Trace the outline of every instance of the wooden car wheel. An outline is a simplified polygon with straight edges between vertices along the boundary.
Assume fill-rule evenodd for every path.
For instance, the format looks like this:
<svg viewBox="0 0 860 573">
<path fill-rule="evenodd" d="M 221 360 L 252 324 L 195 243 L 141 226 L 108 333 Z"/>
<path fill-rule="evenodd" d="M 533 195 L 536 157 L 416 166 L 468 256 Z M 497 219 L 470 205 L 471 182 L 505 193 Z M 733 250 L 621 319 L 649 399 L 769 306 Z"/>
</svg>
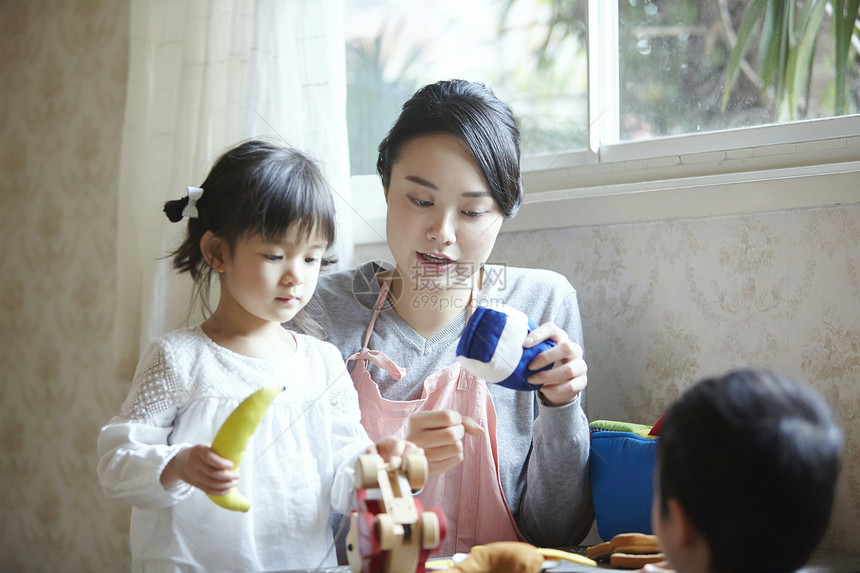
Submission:
<svg viewBox="0 0 860 573">
<path fill-rule="evenodd" d="M 348 562 L 352 572 L 360 572 L 361 568 L 362 557 L 360 549 L 359 526 L 359 517 L 358 512 L 353 511 L 350 516 L 350 527 L 346 539 L 346 547 Z"/>
<path fill-rule="evenodd" d="M 376 515 L 376 529 L 380 550 L 387 551 L 394 549 L 397 545 L 398 540 L 397 527 L 392 517 L 386 513 L 381 513 Z"/>
<path fill-rule="evenodd" d="M 432 511 L 425 511 L 420 515 L 421 531 L 421 545 L 423 549 L 430 550 L 436 549 L 441 544 L 441 530 L 438 516 Z"/>
<path fill-rule="evenodd" d="M 422 455 L 412 454 L 405 457 L 403 464 L 404 472 L 411 488 L 415 490 L 423 488 L 427 480 L 429 472 L 429 467 L 426 457 Z"/>
<path fill-rule="evenodd" d="M 356 473 L 355 479 L 357 488 L 360 489 L 374 488 L 378 487 L 378 482 L 379 472 L 382 468 L 382 461 L 380 457 L 374 454 L 367 454 L 359 456 L 355 466 Z"/>
</svg>

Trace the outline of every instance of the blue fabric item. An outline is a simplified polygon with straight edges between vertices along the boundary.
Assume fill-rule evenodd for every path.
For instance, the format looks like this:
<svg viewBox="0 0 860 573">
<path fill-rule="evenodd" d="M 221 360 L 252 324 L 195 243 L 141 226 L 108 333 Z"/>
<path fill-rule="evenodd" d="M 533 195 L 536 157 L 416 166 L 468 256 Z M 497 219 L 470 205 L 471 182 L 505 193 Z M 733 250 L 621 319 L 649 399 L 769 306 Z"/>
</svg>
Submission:
<svg viewBox="0 0 860 573">
<path fill-rule="evenodd" d="M 490 362 L 507 321 L 507 315 L 495 312 L 488 313 L 486 307 L 478 307 L 473 313 L 471 318 L 466 324 L 457 349 L 457 354 L 462 355 L 485 362 Z"/>
<path fill-rule="evenodd" d="M 657 438 L 647 438 L 631 432 L 604 430 L 591 428 L 590 477 L 598 535 L 606 542 L 619 533 L 652 533 L 651 512 L 653 489 L 653 475 L 655 466 Z"/>
<path fill-rule="evenodd" d="M 477 360 L 486 363 L 491 363 L 497 345 L 507 323 L 508 316 L 503 312 L 485 307 L 478 306 L 474 311 L 465 326 L 456 350 L 456 355 Z M 513 372 L 506 378 L 495 384 L 511 389 L 526 391 L 538 390 L 540 385 L 530 384 L 527 380 L 532 374 L 552 368 L 552 363 L 538 370 L 532 370 L 527 367 L 531 360 L 546 349 L 556 346 L 553 340 L 546 340 L 530 348 L 519 348 L 520 356 L 510 356 L 504 357 L 510 360 L 517 360 L 517 364 Z M 528 322 L 529 332 L 538 326 L 529 317 Z M 510 364 L 500 365 L 500 369 Z"/>
</svg>

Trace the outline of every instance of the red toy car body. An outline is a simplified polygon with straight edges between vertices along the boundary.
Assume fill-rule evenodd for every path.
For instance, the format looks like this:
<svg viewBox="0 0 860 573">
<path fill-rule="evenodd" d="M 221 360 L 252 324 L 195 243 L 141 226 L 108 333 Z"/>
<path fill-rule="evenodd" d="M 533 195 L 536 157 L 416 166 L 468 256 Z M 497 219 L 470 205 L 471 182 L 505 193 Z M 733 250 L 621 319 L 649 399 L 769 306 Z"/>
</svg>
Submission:
<svg viewBox="0 0 860 573">
<path fill-rule="evenodd" d="M 445 536 L 447 523 L 444 513 L 436 507 L 424 511 L 420 500 L 413 498 L 411 490 L 423 488 L 429 471 L 426 459 L 423 455 L 409 455 L 401 460 L 396 458 L 386 465 L 379 455 L 367 454 L 359 457 L 356 466 L 356 495 L 358 508 L 350 513 L 350 528 L 347 538 L 347 553 L 352 573 L 424 573 L 426 561 L 431 552 L 439 548 Z"/>
</svg>

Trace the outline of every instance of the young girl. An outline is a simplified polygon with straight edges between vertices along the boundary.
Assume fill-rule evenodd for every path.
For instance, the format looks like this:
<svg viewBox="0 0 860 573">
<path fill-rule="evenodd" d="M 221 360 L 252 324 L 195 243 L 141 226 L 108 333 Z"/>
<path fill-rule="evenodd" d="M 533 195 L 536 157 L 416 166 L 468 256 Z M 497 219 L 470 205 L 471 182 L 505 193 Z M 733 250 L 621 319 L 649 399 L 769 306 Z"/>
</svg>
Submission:
<svg viewBox="0 0 860 573">
<path fill-rule="evenodd" d="M 188 218 L 186 239 L 173 254 L 174 267 L 193 276 L 205 306 L 211 278 L 217 274 L 221 295 L 215 310 L 201 325 L 174 331 L 151 343 L 137 368 L 132 389 L 119 414 L 102 429 L 98 440 L 100 481 L 107 495 L 132 504 L 131 533 L 133 571 L 249 571 L 294 569 L 336 564 L 328 521 L 330 510 L 346 511 L 353 487 L 352 468 L 358 455 L 374 447 L 362 427 L 356 394 L 338 351 L 330 344 L 282 329 L 281 323 L 294 319 L 313 294 L 321 266 L 334 239 L 334 206 L 331 193 L 316 165 L 297 151 L 260 141 L 248 141 L 222 155 L 200 188 L 189 188 L 188 196 L 164 205 L 171 222 Z M 239 471 L 207 447 L 223 422 L 245 397 L 265 386 L 286 386 L 269 408 L 248 445 Z M 226 494 L 234 486 L 254 503 L 247 513 L 225 510 L 206 496 Z M 376 443 L 384 458 L 415 447 L 388 437 Z"/>
<path fill-rule="evenodd" d="M 576 545 L 588 532 L 593 515 L 587 472 L 589 430 L 579 397 L 586 385 L 586 365 L 582 358 L 582 335 L 576 292 L 565 277 L 549 271 L 486 264 L 504 219 L 513 217 L 522 201 L 518 128 L 511 110 L 484 85 L 452 79 L 423 87 L 408 102 L 379 148 L 378 168 L 387 202 L 387 242 L 394 259 L 394 267 L 365 263 L 351 270 L 324 275 L 308 311 L 315 312 L 326 335 L 348 361 L 361 404 L 362 420 L 371 437 L 396 433 L 424 448 L 433 475 L 420 496 L 424 504 L 441 506 L 449 518 L 446 539 L 440 553 L 468 552 L 475 544 L 523 538 L 535 544 L 552 547 Z M 551 364 L 553 368 L 530 377 L 529 383 L 542 386 L 540 392 L 519 392 L 485 383 L 461 368 L 454 355 L 459 338 L 473 305 L 503 303 L 523 311 L 541 326 L 532 332 L 529 347 L 551 338 L 557 345 L 539 354 L 529 366 L 535 370 Z"/>
</svg>

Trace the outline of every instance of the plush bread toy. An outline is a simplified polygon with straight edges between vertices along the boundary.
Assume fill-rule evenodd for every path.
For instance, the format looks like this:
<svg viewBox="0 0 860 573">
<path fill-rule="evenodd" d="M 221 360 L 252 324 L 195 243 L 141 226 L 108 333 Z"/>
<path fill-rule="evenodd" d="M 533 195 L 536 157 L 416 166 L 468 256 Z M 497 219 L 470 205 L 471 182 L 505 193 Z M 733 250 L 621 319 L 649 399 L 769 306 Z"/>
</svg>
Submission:
<svg viewBox="0 0 860 573">
<path fill-rule="evenodd" d="M 529 348 L 524 348 L 523 344 L 529 332 L 538 326 L 522 312 L 506 305 L 499 305 L 492 308 L 480 307 L 475 309 L 465 327 L 457 348 L 458 361 L 469 371 L 488 382 L 517 390 L 537 390 L 540 386 L 531 384 L 526 380 L 534 373 L 551 368 L 551 364 L 537 370 L 529 370 L 528 365 L 532 359 L 545 350 L 556 345 L 554 341 L 547 340 Z"/>
<path fill-rule="evenodd" d="M 448 573 L 538 573 L 544 569 L 546 564 L 550 568 L 560 561 L 567 561 L 591 567 L 596 567 L 598 563 L 591 559 L 576 553 L 550 548 L 539 548 L 524 542 L 505 541 L 491 543 L 473 547 L 468 555 L 448 569 L 443 570 Z M 455 561 L 463 554 L 454 555 Z M 428 561 L 428 568 L 432 564 Z"/>
<path fill-rule="evenodd" d="M 610 540 L 587 548 L 587 556 L 596 561 L 608 561 L 611 567 L 638 569 L 650 563 L 658 563 L 664 561 L 666 556 L 662 553 L 656 536 L 651 534 L 633 533 L 622 533 L 614 536 Z"/>
<path fill-rule="evenodd" d="M 545 557 L 532 545 L 521 542 L 496 542 L 485 545 L 473 547 L 467 558 L 447 571 L 452 573 L 541 573 Z"/>
</svg>

